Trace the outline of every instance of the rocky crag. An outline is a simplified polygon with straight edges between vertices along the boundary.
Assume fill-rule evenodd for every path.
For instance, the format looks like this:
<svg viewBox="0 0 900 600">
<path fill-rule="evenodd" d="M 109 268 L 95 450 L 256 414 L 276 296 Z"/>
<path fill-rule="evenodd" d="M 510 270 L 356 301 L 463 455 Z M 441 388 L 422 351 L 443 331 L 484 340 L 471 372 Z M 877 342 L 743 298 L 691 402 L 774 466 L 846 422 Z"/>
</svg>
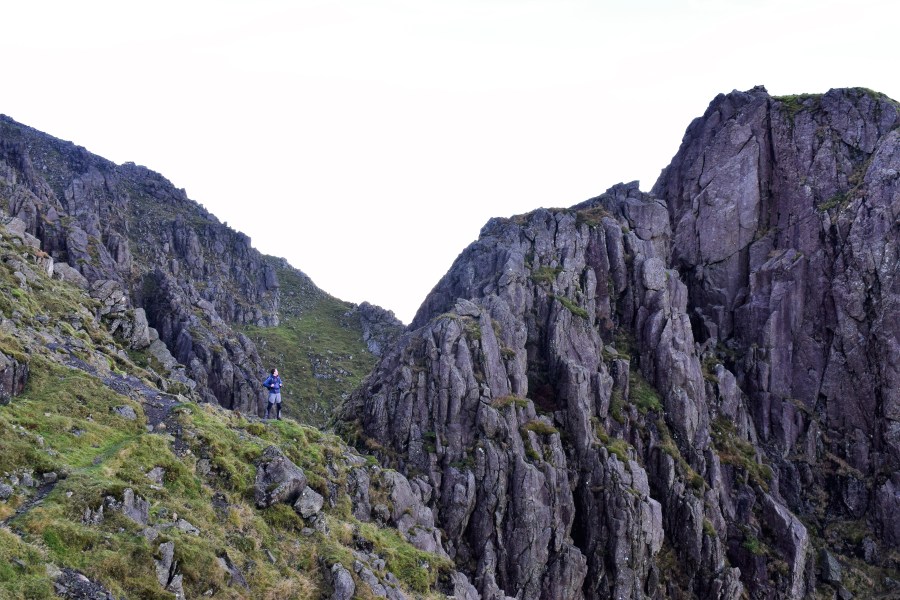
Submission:
<svg viewBox="0 0 900 600">
<path fill-rule="evenodd" d="M 775 97 L 757 88 L 719 96 L 688 129 L 680 149 L 649 194 L 628 183 L 569 209 L 544 210 L 489 222 L 428 296 L 406 334 L 384 352 L 377 368 L 343 408 L 344 432 L 408 478 L 443 535 L 421 543 L 440 546 L 485 598 L 804 598 L 897 597 L 900 562 L 900 278 L 900 107 L 880 94 L 861 89 L 832 90 L 823 95 Z"/>
<path fill-rule="evenodd" d="M 355 343 L 345 354 L 358 360 L 333 359 L 311 349 L 300 364 L 327 362 L 328 368 L 346 373 L 336 397 L 351 390 L 368 371 L 374 359 L 360 339 L 364 330 L 371 335 L 365 311 L 324 294 L 302 273 L 281 260 L 263 256 L 253 248 L 248 237 L 222 223 L 160 175 L 135 164 L 116 165 L 83 149 L 0 116 L 0 209 L 21 224 L 22 232 L 37 240 L 40 250 L 53 262 L 56 276 L 78 284 L 103 304 L 101 310 L 135 351 L 147 351 L 150 357 L 142 366 L 158 374 L 159 385 L 177 382 L 179 392 L 232 409 L 256 414 L 262 401 L 259 382 L 266 367 L 282 358 L 278 353 L 261 353 L 245 332 L 253 328 L 276 328 L 286 318 L 298 320 L 309 311 L 325 311 L 329 327 L 348 330 Z M 313 376 L 289 371 L 293 382 L 304 381 L 295 400 L 316 403 L 327 390 L 316 389 Z M 389 323 L 375 338 L 382 344 L 400 329 L 400 323 Z M 280 288 L 286 277 L 295 283 L 286 295 Z M 331 315 L 355 311 L 338 324 Z M 294 346 L 307 345 L 282 332 Z M 284 311 L 285 300 L 293 310 Z"/>
</svg>

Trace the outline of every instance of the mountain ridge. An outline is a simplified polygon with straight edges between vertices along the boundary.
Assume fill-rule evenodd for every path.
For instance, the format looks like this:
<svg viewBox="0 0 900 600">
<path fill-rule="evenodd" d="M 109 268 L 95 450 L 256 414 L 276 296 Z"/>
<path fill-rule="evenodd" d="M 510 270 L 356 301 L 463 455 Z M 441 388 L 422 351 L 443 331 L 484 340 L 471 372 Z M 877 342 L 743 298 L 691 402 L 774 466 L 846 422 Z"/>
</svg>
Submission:
<svg viewBox="0 0 900 600">
<path fill-rule="evenodd" d="M 773 97 L 759 87 L 718 96 L 688 128 L 678 152 L 649 193 L 627 183 L 566 209 L 543 209 L 489 221 L 436 285 L 406 329 L 381 308 L 334 303 L 298 270 L 253 250 L 247 237 L 224 226 L 159 175 L 133 165 L 116 166 L 72 145 L 0 118 L 0 194 L 10 214 L 0 229 L 3 287 L 0 291 L 0 438 L 11 451 L 0 458 L 0 589 L 17 597 L 187 597 L 457 597 L 469 600 L 620 598 L 890 598 L 900 589 L 900 445 L 900 330 L 896 317 L 900 301 L 900 113 L 894 101 L 863 88 L 838 89 L 819 95 Z M 321 423 L 339 406 L 337 429 L 352 445 L 292 421 L 265 423 L 257 418 L 261 396 L 255 376 L 266 362 L 279 364 L 313 380 L 305 392 L 326 402 L 292 415 Z"/>
</svg>

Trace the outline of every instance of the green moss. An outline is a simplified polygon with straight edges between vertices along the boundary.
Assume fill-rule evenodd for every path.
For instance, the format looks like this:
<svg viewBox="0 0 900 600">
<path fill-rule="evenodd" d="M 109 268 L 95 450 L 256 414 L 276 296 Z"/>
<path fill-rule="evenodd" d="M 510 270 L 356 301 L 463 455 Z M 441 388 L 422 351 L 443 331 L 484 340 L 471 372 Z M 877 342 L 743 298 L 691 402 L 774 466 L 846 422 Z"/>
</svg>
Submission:
<svg viewBox="0 0 900 600">
<path fill-rule="evenodd" d="M 625 405 L 624 400 L 624 394 L 620 388 L 613 389 L 610 397 L 609 414 L 614 420 L 620 424 L 624 424 L 626 422 L 626 418 L 624 414 L 624 409 Z"/>
<path fill-rule="evenodd" d="M 527 399 L 513 395 L 508 395 L 492 399 L 491 406 L 497 409 L 501 409 L 513 406 L 520 408 L 526 408 L 530 402 Z"/>
<path fill-rule="evenodd" d="M 822 96 L 822 94 L 801 94 L 797 95 L 792 95 L 778 96 L 773 99 L 777 102 L 776 106 L 779 106 L 793 123 L 796 115 L 805 110 L 813 111 L 819 108 Z"/>
<path fill-rule="evenodd" d="M 532 271 L 529 278 L 538 285 L 552 285 L 558 276 L 563 270 L 561 267 L 542 266 Z"/>
<path fill-rule="evenodd" d="M 734 424 L 723 416 L 715 420 L 712 424 L 711 432 L 714 446 L 722 463 L 731 465 L 745 473 L 748 479 L 766 491 L 773 476 L 771 468 L 767 465 L 758 463 L 756 459 L 756 451 L 752 444 L 738 437 Z"/>
<path fill-rule="evenodd" d="M 602 224 L 603 219 L 611 216 L 607 210 L 601 206 L 596 206 L 596 207 L 580 210 L 576 212 L 576 222 L 578 226 L 585 224 L 591 227 L 596 227 Z"/>
<path fill-rule="evenodd" d="M 568 297 L 555 295 L 550 295 L 561 303 L 566 309 L 574 315 L 586 320 L 589 320 L 589 314 L 585 309 L 577 305 L 577 303 Z"/>
<path fill-rule="evenodd" d="M 650 412 L 662 413 L 663 406 L 659 395 L 655 388 L 648 382 L 644 378 L 638 370 L 632 369 L 629 374 L 629 398 L 637 407 L 641 414 L 646 414 Z"/>
<path fill-rule="evenodd" d="M 522 430 L 534 432 L 538 435 L 551 435 L 559 433 L 558 429 L 543 421 L 538 419 L 534 419 L 522 426 Z"/>
</svg>

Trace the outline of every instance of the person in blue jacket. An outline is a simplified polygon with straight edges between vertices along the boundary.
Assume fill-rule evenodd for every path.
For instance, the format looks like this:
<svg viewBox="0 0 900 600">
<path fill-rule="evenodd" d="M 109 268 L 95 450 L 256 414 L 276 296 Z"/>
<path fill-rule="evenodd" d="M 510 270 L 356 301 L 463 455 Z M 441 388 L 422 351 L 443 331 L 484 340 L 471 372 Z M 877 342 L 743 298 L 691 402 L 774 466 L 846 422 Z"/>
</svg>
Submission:
<svg viewBox="0 0 900 600">
<path fill-rule="evenodd" d="M 271 369 L 270 374 L 262 384 L 269 390 L 268 397 L 268 402 L 266 410 L 265 418 L 268 419 L 274 405 L 276 418 L 281 421 L 280 415 L 282 399 L 281 396 L 281 389 L 284 384 L 276 368 Z"/>
</svg>

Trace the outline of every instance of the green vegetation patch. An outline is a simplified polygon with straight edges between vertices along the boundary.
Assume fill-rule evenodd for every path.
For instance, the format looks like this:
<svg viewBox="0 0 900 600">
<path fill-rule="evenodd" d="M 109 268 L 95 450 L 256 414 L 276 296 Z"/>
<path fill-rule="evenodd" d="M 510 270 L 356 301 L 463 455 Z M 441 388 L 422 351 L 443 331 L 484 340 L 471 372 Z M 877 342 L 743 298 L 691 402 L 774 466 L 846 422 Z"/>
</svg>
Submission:
<svg viewBox="0 0 900 600">
<path fill-rule="evenodd" d="M 718 417 L 712 424 L 711 433 L 714 445 L 721 461 L 726 464 L 736 467 L 744 472 L 750 481 L 767 491 L 773 475 L 772 469 L 767 465 L 758 463 L 756 459 L 756 452 L 752 444 L 738 436 L 734 424 L 725 417 Z"/>
<path fill-rule="evenodd" d="M 522 430 L 534 432 L 538 435 L 551 435 L 559 433 L 558 429 L 547 423 L 539 419 L 533 419 L 522 426 Z"/>
<path fill-rule="evenodd" d="M 491 406 L 497 409 L 502 409 L 510 406 L 514 406 L 518 408 L 526 408 L 529 403 L 528 399 L 513 395 L 504 396 L 495 398 L 491 401 Z"/>
<path fill-rule="evenodd" d="M 596 207 L 580 210 L 576 212 L 576 221 L 577 225 L 587 224 L 590 227 L 596 227 L 602 224 L 603 219 L 611 216 L 607 210 L 601 206 L 596 206 Z"/>
<path fill-rule="evenodd" d="M 568 297 L 557 295 L 550 295 L 558 301 L 570 312 L 574 315 L 583 319 L 588 320 L 589 318 L 589 313 L 585 309 L 581 307 L 574 301 Z"/>
<path fill-rule="evenodd" d="M 707 486 L 705 479 L 693 469 L 681 453 L 666 424 L 664 418 L 660 417 L 656 420 L 656 427 L 660 437 L 658 445 L 659 448 L 674 459 L 677 471 L 681 474 L 687 484 L 693 489 L 698 492 L 702 492 Z"/>
<path fill-rule="evenodd" d="M 542 266 L 532 271 L 529 278 L 534 282 L 540 285 L 552 285 L 558 276 L 563 270 L 561 267 Z"/>
<path fill-rule="evenodd" d="M 650 412 L 662 413 L 663 408 L 659 394 L 656 390 L 643 376 L 638 369 L 632 369 L 629 373 L 629 395 L 630 399 L 636 406 L 641 414 L 646 414 Z"/>
<path fill-rule="evenodd" d="M 778 96 L 774 98 L 779 104 L 792 123 L 799 112 L 806 110 L 817 110 L 820 106 L 821 101 L 823 94 L 800 94 L 798 95 L 792 95 Z"/>
</svg>

